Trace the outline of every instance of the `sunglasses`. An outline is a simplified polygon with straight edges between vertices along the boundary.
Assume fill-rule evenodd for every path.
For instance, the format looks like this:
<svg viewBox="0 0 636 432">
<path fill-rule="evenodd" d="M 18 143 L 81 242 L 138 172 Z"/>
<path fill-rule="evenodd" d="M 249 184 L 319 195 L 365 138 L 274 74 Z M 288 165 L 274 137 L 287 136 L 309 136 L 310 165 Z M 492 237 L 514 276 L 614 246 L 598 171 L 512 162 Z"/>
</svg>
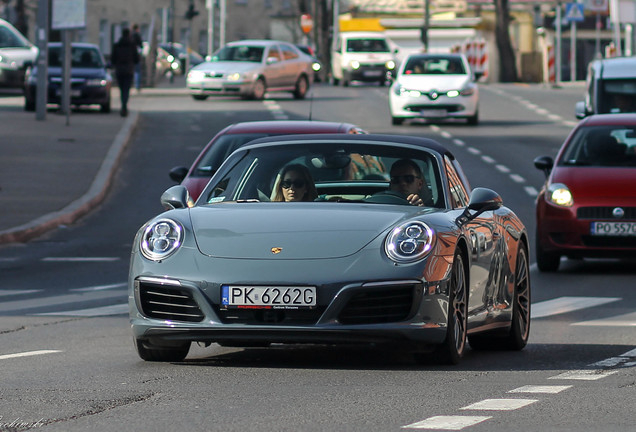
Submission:
<svg viewBox="0 0 636 432">
<path fill-rule="evenodd" d="M 412 184 L 416 178 L 420 178 L 419 176 L 411 175 L 398 175 L 394 176 L 391 176 L 390 181 L 390 182 L 394 184 L 398 184 L 402 181 L 403 181 L 408 184 Z"/>
<path fill-rule="evenodd" d="M 298 179 L 294 180 L 285 180 L 281 182 L 281 186 L 285 189 L 289 189 L 293 186 L 297 189 L 303 188 L 305 185 L 305 181 L 301 179 Z"/>
</svg>

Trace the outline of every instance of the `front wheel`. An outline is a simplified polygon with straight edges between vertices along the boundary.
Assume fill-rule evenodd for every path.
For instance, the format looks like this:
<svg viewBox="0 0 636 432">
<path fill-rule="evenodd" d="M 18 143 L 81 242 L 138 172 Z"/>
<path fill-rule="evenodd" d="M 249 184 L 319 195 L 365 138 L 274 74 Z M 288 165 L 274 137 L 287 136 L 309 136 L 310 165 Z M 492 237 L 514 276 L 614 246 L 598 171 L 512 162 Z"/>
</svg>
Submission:
<svg viewBox="0 0 636 432">
<path fill-rule="evenodd" d="M 255 83 L 251 94 L 251 99 L 256 100 L 261 100 L 263 99 L 266 92 L 266 86 L 265 82 L 263 78 L 259 78 Z"/>
<path fill-rule="evenodd" d="M 201 101 L 206 100 L 208 96 L 206 95 L 192 95 L 192 98 L 197 101 Z"/>
<path fill-rule="evenodd" d="M 447 324 L 447 332 L 445 341 L 437 347 L 432 354 L 434 359 L 439 363 L 446 364 L 458 364 L 460 360 L 463 356 L 466 348 L 467 334 L 468 295 L 466 271 L 463 258 L 460 252 L 456 251 L 453 261 L 449 291 L 448 315 Z M 427 358 L 426 354 L 422 353 L 416 353 L 416 361 L 421 362 L 425 362 Z"/>
<path fill-rule="evenodd" d="M 110 113 L 111 111 L 111 102 L 110 97 L 106 102 L 100 105 L 100 111 L 103 113 Z"/>
<path fill-rule="evenodd" d="M 477 110 L 473 116 L 471 116 L 467 117 L 467 124 L 473 126 L 474 126 L 478 125 L 479 121 L 479 115 Z"/>
<path fill-rule="evenodd" d="M 140 339 L 134 338 L 134 343 L 140 358 L 146 361 L 169 362 L 178 362 L 184 360 L 188 353 L 190 348 L 190 341 L 176 346 L 156 347 L 149 344 Z"/>
<path fill-rule="evenodd" d="M 404 119 L 402 118 L 396 117 L 392 117 L 392 125 L 402 125 L 404 121 Z"/>
<path fill-rule="evenodd" d="M 542 272 L 556 272 L 560 265 L 560 255 L 556 253 L 545 252 L 540 243 L 538 233 L 536 237 L 535 251 L 538 269 Z"/>
<path fill-rule="evenodd" d="M 293 95 L 295 99 L 304 99 L 309 87 L 308 81 L 306 77 L 304 75 L 299 77 L 297 81 L 295 86 L 295 90 L 293 91 Z"/>
</svg>

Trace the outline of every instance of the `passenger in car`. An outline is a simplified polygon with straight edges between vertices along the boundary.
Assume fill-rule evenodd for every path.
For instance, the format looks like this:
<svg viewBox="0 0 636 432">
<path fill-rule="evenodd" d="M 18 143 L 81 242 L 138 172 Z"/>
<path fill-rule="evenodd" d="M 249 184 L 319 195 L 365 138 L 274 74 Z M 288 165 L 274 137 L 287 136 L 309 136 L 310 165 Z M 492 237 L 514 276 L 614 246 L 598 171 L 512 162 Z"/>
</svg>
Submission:
<svg viewBox="0 0 636 432">
<path fill-rule="evenodd" d="M 308 169 L 304 165 L 298 164 L 292 164 L 285 167 L 280 174 L 280 178 L 275 187 L 275 193 L 272 201 L 277 202 L 287 202 L 310 201 L 314 201 L 318 196 L 314 181 Z"/>
<path fill-rule="evenodd" d="M 420 197 L 429 189 L 423 176 L 421 169 L 417 163 L 410 159 L 400 159 L 393 163 L 390 172 L 390 190 L 396 192 L 403 194 L 411 205 L 422 206 L 431 204 L 432 197 L 426 196 Z"/>
</svg>

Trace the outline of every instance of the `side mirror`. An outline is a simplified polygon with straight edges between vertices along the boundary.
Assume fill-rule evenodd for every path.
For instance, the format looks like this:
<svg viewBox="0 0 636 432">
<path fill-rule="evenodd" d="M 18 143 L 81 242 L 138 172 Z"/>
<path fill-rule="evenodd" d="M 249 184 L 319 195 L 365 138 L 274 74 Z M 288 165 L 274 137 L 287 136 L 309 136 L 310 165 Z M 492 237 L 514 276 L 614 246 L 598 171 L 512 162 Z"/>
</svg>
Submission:
<svg viewBox="0 0 636 432">
<path fill-rule="evenodd" d="M 273 64 L 279 62 L 279 59 L 275 57 L 268 57 L 266 60 L 266 62 L 268 65 Z"/>
<path fill-rule="evenodd" d="M 546 178 L 548 177 L 554 165 L 554 160 L 549 156 L 540 156 L 534 159 L 534 164 L 536 168 L 544 172 Z"/>
<path fill-rule="evenodd" d="M 474 188 L 470 195 L 469 204 L 461 215 L 457 218 L 458 222 L 465 222 L 475 218 L 483 212 L 488 211 L 496 210 L 502 207 L 503 201 L 499 194 L 492 190 L 487 188 Z M 475 211 L 475 213 L 471 214 L 470 210 Z"/>
<path fill-rule="evenodd" d="M 578 119 L 582 119 L 586 117 L 587 115 L 586 109 L 584 101 L 580 101 L 575 103 L 575 117 Z"/>
<path fill-rule="evenodd" d="M 163 207 L 167 210 L 173 209 L 177 209 L 189 207 L 189 205 L 192 201 L 187 190 L 184 186 L 178 185 L 170 188 L 163 193 L 160 200 Z"/>
<path fill-rule="evenodd" d="M 186 176 L 188 172 L 188 167 L 179 166 L 177 167 L 173 167 L 170 171 L 169 173 L 169 177 L 174 181 L 178 183 L 182 182 Z"/>
</svg>

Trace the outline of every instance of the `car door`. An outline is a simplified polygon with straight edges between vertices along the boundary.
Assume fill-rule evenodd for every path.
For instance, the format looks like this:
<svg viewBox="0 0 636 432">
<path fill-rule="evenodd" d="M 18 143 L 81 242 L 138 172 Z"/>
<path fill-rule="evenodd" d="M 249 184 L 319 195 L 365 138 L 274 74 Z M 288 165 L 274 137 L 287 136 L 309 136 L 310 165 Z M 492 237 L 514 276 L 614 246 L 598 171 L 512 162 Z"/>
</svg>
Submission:
<svg viewBox="0 0 636 432">
<path fill-rule="evenodd" d="M 291 45 L 285 44 L 280 44 L 282 59 L 284 66 L 284 72 L 283 85 L 287 87 L 294 87 L 298 78 L 302 73 L 305 67 L 305 64 L 296 50 Z"/>
<path fill-rule="evenodd" d="M 281 54 L 279 44 L 274 44 L 267 47 L 265 55 L 265 61 L 263 71 L 268 89 L 274 89 L 282 86 L 284 82 L 284 70 L 285 66 Z"/>
<path fill-rule="evenodd" d="M 469 324 L 479 325 L 486 315 L 493 301 L 494 290 L 500 281 L 501 268 L 496 264 L 495 250 L 498 246 L 499 235 L 497 225 L 494 220 L 494 211 L 486 211 L 465 222 L 465 229 L 469 235 L 469 245 L 470 263 L 469 276 L 470 280 L 469 293 Z M 458 164 L 447 156 L 444 156 L 445 166 L 447 176 L 450 204 L 453 209 L 467 208 L 469 201 L 467 184 L 463 181 L 464 177 Z"/>
</svg>

